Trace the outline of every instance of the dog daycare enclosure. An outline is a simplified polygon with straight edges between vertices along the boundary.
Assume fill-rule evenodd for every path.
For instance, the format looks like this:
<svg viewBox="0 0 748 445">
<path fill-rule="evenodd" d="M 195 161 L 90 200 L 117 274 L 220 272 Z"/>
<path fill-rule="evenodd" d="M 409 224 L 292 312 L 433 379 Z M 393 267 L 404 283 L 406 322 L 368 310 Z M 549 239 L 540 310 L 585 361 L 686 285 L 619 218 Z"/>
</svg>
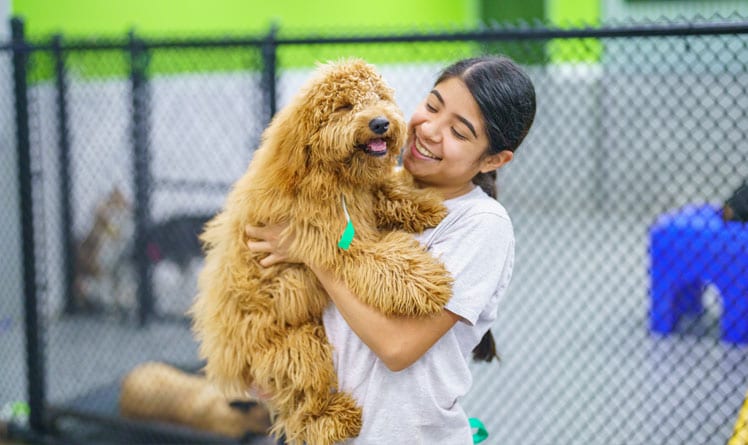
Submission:
<svg viewBox="0 0 748 445">
<path fill-rule="evenodd" d="M 748 177 L 748 21 L 735 15 L 727 18 L 617 23 L 589 29 L 499 24 L 477 30 L 397 35 L 319 37 L 287 34 L 274 27 L 265 35 L 236 38 L 153 40 L 132 33 L 119 40 L 26 40 L 23 21 L 14 19 L 12 41 L 0 42 L 0 162 L 6 174 L 0 176 L 4 207 L 0 243 L 6 255 L 0 263 L 0 361 L 0 424 L 14 434 L 46 441 L 124 443 L 271 443 L 260 431 L 232 439 L 183 425 L 132 419 L 119 412 L 118 401 L 124 376 L 145 362 L 164 362 L 193 374 L 201 368 L 186 312 L 193 298 L 201 254 L 197 236 L 203 224 L 220 209 L 231 183 L 243 173 L 267 123 L 307 79 L 315 62 L 355 55 L 375 64 L 391 86 L 406 117 L 410 115 L 446 64 L 461 57 L 486 53 L 509 54 L 525 67 L 535 83 L 538 107 L 534 126 L 512 162 L 499 172 L 499 196 L 513 219 L 517 241 L 515 274 L 493 330 L 502 362 L 474 364 L 474 385 L 463 404 L 469 416 L 482 419 L 490 435 L 486 443 L 585 444 L 748 444 L 748 223 L 722 219 L 722 206 Z"/>
</svg>

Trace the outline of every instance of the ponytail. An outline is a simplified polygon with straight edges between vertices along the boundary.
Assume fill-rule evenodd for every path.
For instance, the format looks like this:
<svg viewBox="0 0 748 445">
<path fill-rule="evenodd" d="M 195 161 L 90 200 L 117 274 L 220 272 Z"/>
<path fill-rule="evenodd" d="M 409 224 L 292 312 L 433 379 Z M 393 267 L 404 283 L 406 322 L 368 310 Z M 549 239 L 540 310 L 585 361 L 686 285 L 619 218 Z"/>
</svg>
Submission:
<svg viewBox="0 0 748 445">
<path fill-rule="evenodd" d="M 495 358 L 500 361 L 500 359 L 497 353 L 495 341 L 491 331 L 488 330 L 479 343 L 472 351 L 474 361 L 481 361 L 490 362 Z M 497 178 L 496 169 L 486 173 L 478 173 L 471 181 L 480 187 L 488 195 L 495 199 L 497 198 L 496 178 Z"/>
<path fill-rule="evenodd" d="M 486 173 L 479 172 L 472 180 L 474 184 L 479 186 L 486 194 L 495 199 L 497 199 L 497 191 L 496 184 L 497 174 L 495 169 Z"/>
<path fill-rule="evenodd" d="M 478 362 L 479 361 L 491 362 L 495 358 L 500 361 L 499 355 L 497 354 L 495 341 L 491 331 L 488 330 L 479 343 L 472 351 L 474 361 Z"/>
</svg>

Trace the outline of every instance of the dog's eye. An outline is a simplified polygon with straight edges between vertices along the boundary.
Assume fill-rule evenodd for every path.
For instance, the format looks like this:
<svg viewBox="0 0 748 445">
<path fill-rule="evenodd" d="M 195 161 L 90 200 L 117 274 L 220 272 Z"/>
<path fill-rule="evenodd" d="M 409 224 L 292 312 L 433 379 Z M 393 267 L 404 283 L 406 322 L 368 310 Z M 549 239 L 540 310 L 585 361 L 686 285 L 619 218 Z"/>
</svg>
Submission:
<svg viewBox="0 0 748 445">
<path fill-rule="evenodd" d="M 342 112 L 351 111 L 353 108 L 353 106 L 349 104 L 345 105 L 341 105 L 336 107 L 334 111 L 337 112 Z"/>
</svg>

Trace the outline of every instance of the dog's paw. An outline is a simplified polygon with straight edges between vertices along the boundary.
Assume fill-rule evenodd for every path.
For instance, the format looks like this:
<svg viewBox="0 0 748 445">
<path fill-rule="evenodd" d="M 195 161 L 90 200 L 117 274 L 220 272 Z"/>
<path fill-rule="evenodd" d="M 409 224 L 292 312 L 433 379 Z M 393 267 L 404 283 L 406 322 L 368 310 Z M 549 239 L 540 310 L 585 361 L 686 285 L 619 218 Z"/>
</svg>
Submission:
<svg viewBox="0 0 748 445">
<path fill-rule="evenodd" d="M 418 203 L 418 211 L 415 213 L 414 218 L 406 222 L 406 226 L 405 230 L 408 231 L 419 233 L 428 228 L 437 226 L 447 215 L 447 209 L 440 202 L 436 203 L 420 202 L 422 203 Z"/>
<path fill-rule="evenodd" d="M 338 392 L 331 395 L 330 399 L 324 412 L 310 421 L 306 428 L 306 443 L 310 444 L 333 445 L 350 438 L 356 437 L 360 432 L 362 425 L 362 412 L 350 395 L 342 392 Z"/>
<path fill-rule="evenodd" d="M 431 315 L 439 312 L 451 297 L 452 277 L 446 267 L 408 233 L 401 231 L 392 231 L 384 234 L 382 238 L 374 242 L 360 242 L 350 253 L 351 259 L 342 270 L 342 278 L 353 293 L 359 297 L 361 301 L 386 315 L 415 316 Z"/>
<path fill-rule="evenodd" d="M 380 310 L 389 316 L 397 316 L 416 317 L 431 316 L 440 313 L 451 297 L 452 293 L 451 288 L 451 279 L 446 271 L 442 274 L 429 274 L 425 271 L 423 276 L 416 272 L 408 279 L 411 285 L 403 289 L 403 294 L 396 305 L 389 305 L 381 307 Z"/>
</svg>

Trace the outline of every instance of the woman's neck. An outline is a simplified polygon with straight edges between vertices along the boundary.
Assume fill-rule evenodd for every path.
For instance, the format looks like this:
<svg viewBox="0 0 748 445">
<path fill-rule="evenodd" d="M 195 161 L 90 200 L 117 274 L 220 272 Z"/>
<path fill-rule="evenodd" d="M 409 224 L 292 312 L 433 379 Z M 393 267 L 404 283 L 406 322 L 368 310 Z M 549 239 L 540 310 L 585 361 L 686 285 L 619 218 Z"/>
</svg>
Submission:
<svg viewBox="0 0 748 445">
<path fill-rule="evenodd" d="M 476 185 L 471 182 L 465 184 L 461 184 L 457 186 L 436 186 L 418 181 L 417 179 L 415 183 L 418 188 L 423 188 L 430 187 L 435 190 L 442 195 L 444 200 L 453 199 L 471 192 L 476 186 Z"/>
</svg>

